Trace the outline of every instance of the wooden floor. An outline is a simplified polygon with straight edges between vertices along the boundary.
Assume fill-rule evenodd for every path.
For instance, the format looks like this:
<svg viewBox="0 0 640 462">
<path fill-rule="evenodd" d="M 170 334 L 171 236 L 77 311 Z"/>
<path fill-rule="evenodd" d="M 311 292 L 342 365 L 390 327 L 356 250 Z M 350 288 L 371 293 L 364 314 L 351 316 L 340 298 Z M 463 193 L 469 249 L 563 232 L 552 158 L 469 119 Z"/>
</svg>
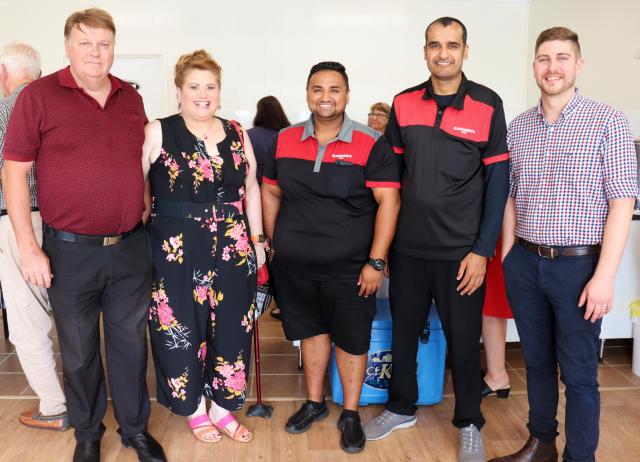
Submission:
<svg viewBox="0 0 640 462">
<path fill-rule="evenodd" d="M 280 323 L 265 314 L 260 323 L 262 368 L 263 400 L 275 407 L 272 419 L 247 418 L 242 411 L 237 417 L 256 432 L 254 439 L 250 444 L 236 443 L 225 437 L 220 443 L 208 444 L 198 442 L 192 437 L 183 418 L 175 416 L 154 401 L 149 430 L 164 446 L 170 462 L 212 461 L 352 461 L 455 461 L 457 446 L 457 431 L 450 424 L 453 407 L 450 372 L 446 371 L 443 403 L 421 407 L 418 412 L 418 423 L 414 428 L 396 432 L 385 440 L 367 443 L 365 452 L 355 455 L 347 455 L 339 449 L 339 434 L 335 426 L 341 410 L 332 404 L 329 418 L 315 424 L 309 432 L 299 435 L 290 435 L 283 430 L 284 422 L 299 406 L 304 396 L 304 379 L 297 367 L 297 351 L 283 337 Z M 631 373 L 631 346 L 629 341 L 611 341 L 605 350 L 604 360 L 599 370 L 602 400 L 601 435 L 597 458 L 601 462 L 640 462 L 640 378 Z M 23 410 L 37 406 L 37 400 L 25 379 L 11 344 L 0 336 L 0 462 L 57 461 L 71 461 L 74 445 L 73 431 L 59 433 L 30 429 L 19 424 L 16 417 Z M 525 424 L 527 415 L 526 384 L 522 354 L 517 344 L 509 344 L 507 359 L 513 394 L 506 400 L 491 398 L 484 401 L 483 412 L 487 421 L 483 431 L 488 459 L 518 449 L 527 436 Z M 117 425 L 110 406 L 105 421 L 107 430 L 102 443 L 102 461 L 137 461 L 134 451 L 123 448 L 115 431 Z M 368 421 L 381 411 L 382 406 L 366 406 L 361 409 L 362 420 Z M 564 401 L 562 397 L 558 419 L 561 424 L 558 448 L 562 450 Z M 151 395 L 155 397 L 155 376 L 151 365 L 148 376 Z M 255 378 L 252 374 L 250 381 L 249 404 L 255 400 Z"/>
</svg>

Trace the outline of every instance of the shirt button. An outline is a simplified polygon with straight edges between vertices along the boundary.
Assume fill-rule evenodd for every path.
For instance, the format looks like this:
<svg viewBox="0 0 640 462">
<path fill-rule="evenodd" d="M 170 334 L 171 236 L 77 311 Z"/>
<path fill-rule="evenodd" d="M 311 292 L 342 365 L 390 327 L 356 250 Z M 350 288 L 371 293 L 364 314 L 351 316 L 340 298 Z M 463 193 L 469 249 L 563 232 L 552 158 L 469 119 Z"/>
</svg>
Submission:
<svg viewBox="0 0 640 462">
<path fill-rule="evenodd" d="M 442 115 L 442 110 L 438 110 L 438 115 Z"/>
</svg>

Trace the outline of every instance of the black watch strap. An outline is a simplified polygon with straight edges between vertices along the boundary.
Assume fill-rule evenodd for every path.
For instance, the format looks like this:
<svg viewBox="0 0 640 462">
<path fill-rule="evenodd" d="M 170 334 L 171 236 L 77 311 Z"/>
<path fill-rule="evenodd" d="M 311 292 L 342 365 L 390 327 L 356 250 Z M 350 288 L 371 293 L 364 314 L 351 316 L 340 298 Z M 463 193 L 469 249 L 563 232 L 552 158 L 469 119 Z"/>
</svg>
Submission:
<svg viewBox="0 0 640 462">
<path fill-rule="evenodd" d="M 378 271 L 383 271 L 385 267 L 386 263 L 383 259 L 379 259 L 369 258 L 367 262 L 368 264 Z"/>
</svg>

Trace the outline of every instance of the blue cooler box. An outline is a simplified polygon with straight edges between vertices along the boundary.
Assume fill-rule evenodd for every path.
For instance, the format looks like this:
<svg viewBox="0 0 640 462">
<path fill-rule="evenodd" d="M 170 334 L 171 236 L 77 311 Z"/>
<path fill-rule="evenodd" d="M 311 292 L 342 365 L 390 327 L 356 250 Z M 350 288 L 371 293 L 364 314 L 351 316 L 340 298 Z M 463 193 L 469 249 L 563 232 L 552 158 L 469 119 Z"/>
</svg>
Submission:
<svg viewBox="0 0 640 462">
<path fill-rule="evenodd" d="M 365 378 L 359 404 L 362 405 L 386 403 L 388 399 L 388 389 L 392 372 L 392 356 L 391 352 L 392 330 L 392 322 L 388 299 L 377 299 L 377 313 L 373 322 L 370 347 L 368 354 L 368 361 Z M 419 393 L 417 404 L 422 405 L 429 405 L 439 403 L 442 399 L 446 346 L 445 338 L 435 305 L 431 305 L 428 322 L 419 341 L 417 357 L 417 374 Z M 335 346 L 332 351 L 329 369 L 329 375 L 332 392 L 332 400 L 338 404 L 343 404 L 343 393 L 335 359 Z"/>
</svg>

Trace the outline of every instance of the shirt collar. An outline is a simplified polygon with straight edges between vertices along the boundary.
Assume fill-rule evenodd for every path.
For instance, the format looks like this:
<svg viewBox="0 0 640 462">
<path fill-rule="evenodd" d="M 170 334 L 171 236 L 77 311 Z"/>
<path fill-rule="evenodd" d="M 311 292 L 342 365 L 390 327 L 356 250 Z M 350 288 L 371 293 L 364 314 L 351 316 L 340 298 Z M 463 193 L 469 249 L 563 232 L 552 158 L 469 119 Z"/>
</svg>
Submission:
<svg viewBox="0 0 640 462">
<path fill-rule="evenodd" d="M 457 90 L 456 95 L 451 105 L 453 107 L 456 109 L 461 110 L 464 108 L 464 101 L 467 91 L 467 79 L 464 73 L 462 73 L 462 79 L 460 85 Z M 431 76 L 428 81 L 425 82 L 424 86 L 426 90 L 422 98 L 425 100 L 433 99 L 435 95 L 433 88 Z"/>
<path fill-rule="evenodd" d="M 574 112 L 577 107 L 579 107 L 583 100 L 583 97 L 580 92 L 578 88 L 576 87 L 574 95 L 572 97 L 562 110 L 559 120 L 565 118 L 569 116 Z M 537 109 L 538 114 L 542 120 L 546 120 L 544 116 L 542 105 L 542 99 L 539 99 Z"/>
<path fill-rule="evenodd" d="M 25 83 L 23 83 L 17 86 L 9 96 L 10 97 L 15 96 L 17 97 L 28 84 L 27 82 Z"/>
<path fill-rule="evenodd" d="M 348 143 L 352 143 L 353 123 L 345 112 L 344 115 L 342 126 L 336 138 L 338 140 Z M 309 137 L 315 137 L 315 129 L 313 123 L 313 115 L 310 116 L 305 123 L 303 132 L 301 137 L 301 141 L 305 141 Z"/>
<path fill-rule="evenodd" d="M 77 84 L 70 70 L 70 66 L 68 66 L 58 71 L 58 80 L 60 85 L 64 87 L 71 88 L 79 89 L 80 88 Z M 119 80 L 109 73 L 108 77 L 111 83 L 111 87 L 110 96 L 118 90 L 123 89 L 122 84 Z"/>
</svg>

